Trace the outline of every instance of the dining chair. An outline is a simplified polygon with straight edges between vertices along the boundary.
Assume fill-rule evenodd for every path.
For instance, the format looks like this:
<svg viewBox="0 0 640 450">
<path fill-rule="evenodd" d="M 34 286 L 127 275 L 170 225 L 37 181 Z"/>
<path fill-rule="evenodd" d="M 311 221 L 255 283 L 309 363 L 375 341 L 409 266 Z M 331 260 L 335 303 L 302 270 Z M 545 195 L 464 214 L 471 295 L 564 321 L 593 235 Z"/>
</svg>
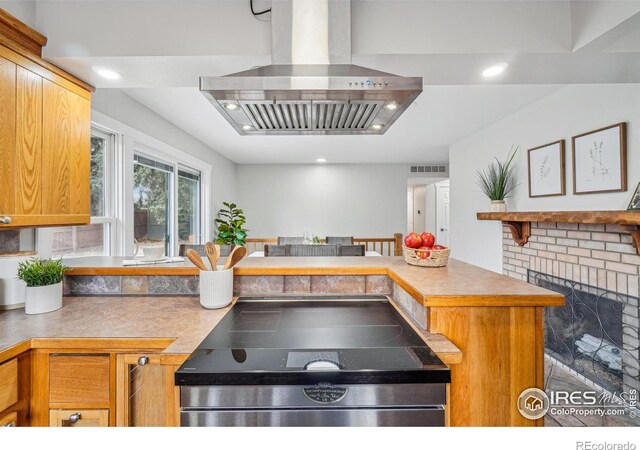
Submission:
<svg viewBox="0 0 640 450">
<path fill-rule="evenodd" d="M 328 244 L 349 245 L 353 245 L 353 237 L 341 236 L 335 237 L 337 236 L 327 236 L 325 242 Z"/>
<path fill-rule="evenodd" d="M 266 244 L 264 246 L 264 256 L 267 257 L 280 257 L 287 256 L 286 250 L 286 246 L 284 245 Z"/>
<path fill-rule="evenodd" d="M 359 244 L 355 245 L 338 245 L 339 252 L 339 256 L 365 256 L 365 244 Z"/>
<path fill-rule="evenodd" d="M 304 244 L 304 238 L 302 237 L 283 237 L 279 236 L 277 239 L 277 243 L 278 245 L 297 244 Z"/>
<path fill-rule="evenodd" d="M 297 256 L 301 257 L 310 256 L 338 256 L 338 246 L 325 244 L 318 245 L 310 244 L 312 245 L 302 244 L 291 244 L 287 245 L 288 249 L 288 256 Z"/>
</svg>

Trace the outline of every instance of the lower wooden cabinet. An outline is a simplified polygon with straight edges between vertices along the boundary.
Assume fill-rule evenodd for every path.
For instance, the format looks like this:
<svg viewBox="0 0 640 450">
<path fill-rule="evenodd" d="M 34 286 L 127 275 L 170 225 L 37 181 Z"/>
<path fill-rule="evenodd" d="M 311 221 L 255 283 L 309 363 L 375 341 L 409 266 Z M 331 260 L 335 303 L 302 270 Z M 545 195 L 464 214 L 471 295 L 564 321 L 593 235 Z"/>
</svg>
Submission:
<svg viewBox="0 0 640 450">
<path fill-rule="evenodd" d="M 0 427 L 16 427 L 17 425 L 18 420 L 18 416 L 16 412 L 10 412 L 0 417 Z"/>
<path fill-rule="evenodd" d="M 137 427 L 154 426 L 180 426 L 180 399 L 179 389 L 174 382 L 174 373 L 186 359 L 188 355 L 148 354 L 126 354 L 119 355 L 117 360 L 116 421 L 117 426 Z"/>
<path fill-rule="evenodd" d="M 84 410 L 66 409 L 51 409 L 49 414 L 50 419 L 49 423 L 51 427 L 107 427 L 109 424 L 109 410 L 107 409 Z"/>
</svg>

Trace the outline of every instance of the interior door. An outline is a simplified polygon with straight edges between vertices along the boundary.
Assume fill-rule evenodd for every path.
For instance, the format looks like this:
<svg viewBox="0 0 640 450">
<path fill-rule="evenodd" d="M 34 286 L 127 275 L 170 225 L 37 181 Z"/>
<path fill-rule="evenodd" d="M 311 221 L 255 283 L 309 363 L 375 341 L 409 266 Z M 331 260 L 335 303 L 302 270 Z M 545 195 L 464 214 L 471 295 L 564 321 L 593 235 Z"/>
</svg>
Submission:
<svg viewBox="0 0 640 450">
<path fill-rule="evenodd" d="M 450 190 L 449 186 L 436 186 L 437 192 L 436 191 L 437 199 L 437 242 L 442 245 L 449 246 L 449 234 L 450 226 L 449 222 L 450 212 Z"/>
</svg>

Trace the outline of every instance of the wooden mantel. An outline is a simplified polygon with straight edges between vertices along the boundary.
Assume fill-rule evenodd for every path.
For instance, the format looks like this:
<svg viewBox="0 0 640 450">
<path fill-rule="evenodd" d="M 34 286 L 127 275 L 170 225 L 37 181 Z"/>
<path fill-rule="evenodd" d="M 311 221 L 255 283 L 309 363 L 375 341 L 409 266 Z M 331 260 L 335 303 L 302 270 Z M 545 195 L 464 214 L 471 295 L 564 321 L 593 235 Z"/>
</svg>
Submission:
<svg viewBox="0 0 640 450">
<path fill-rule="evenodd" d="M 477 220 L 487 220 L 502 221 L 504 225 L 508 226 L 516 243 L 521 246 L 526 244 L 531 233 L 531 222 L 579 223 L 598 224 L 615 224 L 620 225 L 623 231 L 628 233 L 632 236 L 635 249 L 640 255 L 640 211 L 549 211 L 527 212 L 483 212 L 477 213 Z"/>
</svg>

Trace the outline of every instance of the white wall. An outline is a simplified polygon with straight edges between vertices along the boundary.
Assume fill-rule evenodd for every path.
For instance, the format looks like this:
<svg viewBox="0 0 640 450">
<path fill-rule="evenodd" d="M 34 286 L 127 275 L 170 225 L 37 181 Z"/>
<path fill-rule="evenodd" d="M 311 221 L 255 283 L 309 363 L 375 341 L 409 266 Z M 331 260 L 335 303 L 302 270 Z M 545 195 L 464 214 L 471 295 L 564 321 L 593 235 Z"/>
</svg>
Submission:
<svg viewBox="0 0 640 450">
<path fill-rule="evenodd" d="M 406 229 L 407 213 L 407 180 L 409 173 L 409 165 L 315 165 L 237 165 L 238 203 L 246 213 L 250 237 L 300 236 L 306 231 L 322 236 L 331 235 L 341 235 L 361 237 L 390 237 L 396 232 L 402 232 Z"/>
<path fill-rule="evenodd" d="M 503 160 L 513 144 L 519 146 L 518 169 L 519 184 L 512 198 L 508 199 L 508 209 L 516 211 L 563 210 L 613 210 L 626 209 L 630 197 L 640 178 L 640 84 L 622 84 L 618 85 L 570 85 L 562 88 L 506 118 L 459 141 L 450 146 L 451 212 L 451 249 L 454 257 L 501 273 L 502 246 L 501 239 L 501 226 L 499 222 L 480 221 L 476 220 L 476 212 L 488 210 L 489 202 L 476 185 L 476 169 L 485 167 L 495 155 Z M 623 121 L 627 123 L 628 192 L 584 195 L 572 195 L 571 136 Z M 532 199 L 528 198 L 527 166 L 526 155 L 527 149 L 555 141 L 565 138 L 566 152 L 566 196 Z"/>
</svg>

